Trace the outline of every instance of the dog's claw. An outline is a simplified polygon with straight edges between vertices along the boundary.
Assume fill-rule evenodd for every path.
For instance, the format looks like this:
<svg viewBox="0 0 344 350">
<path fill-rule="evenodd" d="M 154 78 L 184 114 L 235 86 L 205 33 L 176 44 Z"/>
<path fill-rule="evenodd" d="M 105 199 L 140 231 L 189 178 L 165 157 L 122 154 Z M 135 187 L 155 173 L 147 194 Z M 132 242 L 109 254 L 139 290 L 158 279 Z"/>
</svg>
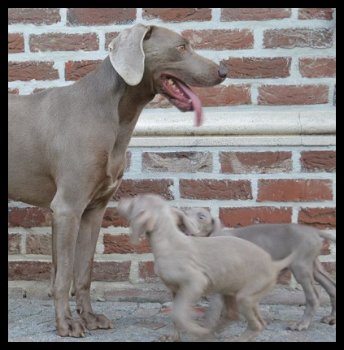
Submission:
<svg viewBox="0 0 344 350">
<path fill-rule="evenodd" d="M 59 322 L 57 326 L 57 334 L 60 336 L 65 337 L 69 336 L 70 337 L 85 337 L 85 333 L 86 329 L 82 321 L 78 319 L 66 319 L 65 322 Z"/>
</svg>

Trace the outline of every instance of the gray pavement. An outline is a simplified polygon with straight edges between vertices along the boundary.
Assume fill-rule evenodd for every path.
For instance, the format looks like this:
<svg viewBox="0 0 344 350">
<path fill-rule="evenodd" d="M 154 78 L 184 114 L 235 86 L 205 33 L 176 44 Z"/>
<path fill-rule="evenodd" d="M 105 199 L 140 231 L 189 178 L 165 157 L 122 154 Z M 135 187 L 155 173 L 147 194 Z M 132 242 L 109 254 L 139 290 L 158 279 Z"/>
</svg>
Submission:
<svg viewBox="0 0 344 350">
<path fill-rule="evenodd" d="M 8 326 L 9 342 L 151 342 L 158 341 L 160 336 L 172 333 L 172 324 L 170 314 L 171 302 L 143 302 L 99 301 L 93 303 L 95 313 L 105 313 L 114 323 L 114 329 L 106 330 L 97 330 L 88 332 L 84 338 L 63 338 L 56 335 L 53 304 L 52 300 L 33 299 L 9 297 Z M 336 342 L 336 327 L 320 323 L 320 318 L 330 312 L 330 307 L 327 303 L 319 308 L 313 322 L 308 330 L 299 332 L 286 330 L 287 325 L 292 321 L 300 318 L 304 310 L 304 306 L 294 302 L 289 298 L 288 303 L 262 304 L 261 309 L 263 317 L 269 322 L 268 327 L 254 340 L 258 342 Z M 245 330 L 246 324 L 243 320 L 227 325 L 212 337 L 207 338 L 200 341 L 222 342 L 228 337 L 237 335 Z M 198 316 L 202 318 L 208 302 L 204 301 L 195 309 Z M 182 341 L 199 341 L 186 334 L 182 334 Z M 71 301 L 72 310 L 75 310 L 75 302 Z"/>
</svg>

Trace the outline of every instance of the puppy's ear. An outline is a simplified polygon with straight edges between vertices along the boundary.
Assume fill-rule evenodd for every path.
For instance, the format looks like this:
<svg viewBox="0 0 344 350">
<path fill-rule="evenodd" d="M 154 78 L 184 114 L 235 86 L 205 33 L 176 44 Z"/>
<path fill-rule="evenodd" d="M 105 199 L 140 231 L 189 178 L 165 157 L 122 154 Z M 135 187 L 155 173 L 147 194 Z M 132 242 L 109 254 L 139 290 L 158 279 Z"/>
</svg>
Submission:
<svg viewBox="0 0 344 350">
<path fill-rule="evenodd" d="M 147 210 L 142 210 L 140 214 L 133 219 L 131 223 L 131 228 L 132 232 L 130 236 L 130 241 L 134 244 L 138 244 L 140 239 L 140 236 L 154 229 L 156 222 L 156 217 L 151 211 Z"/>
<path fill-rule="evenodd" d="M 187 235 L 192 236 L 196 236 L 199 234 L 199 230 L 196 224 L 188 217 L 185 214 L 182 210 L 172 207 L 172 212 L 175 217 L 176 223 L 181 231 Z"/>
<path fill-rule="evenodd" d="M 214 217 L 214 222 L 212 232 L 211 231 L 210 235 L 218 235 L 216 234 L 220 233 L 224 226 L 223 225 L 220 220 L 221 219 L 215 218 Z"/>
<path fill-rule="evenodd" d="M 133 199 L 131 198 L 121 198 L 118 204 L 117 209 L 120 215 L 127 217 L 130 215 L 132 209 Z"/>
</svg>

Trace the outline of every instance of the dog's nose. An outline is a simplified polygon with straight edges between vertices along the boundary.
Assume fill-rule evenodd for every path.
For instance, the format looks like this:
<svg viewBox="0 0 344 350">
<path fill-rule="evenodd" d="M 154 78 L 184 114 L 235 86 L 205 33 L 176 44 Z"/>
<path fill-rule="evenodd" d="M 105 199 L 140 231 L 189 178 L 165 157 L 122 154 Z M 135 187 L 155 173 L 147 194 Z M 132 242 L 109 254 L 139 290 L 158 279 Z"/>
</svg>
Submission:
<svg viewBox="0 0 344 350">
<path fill-rule="evenodd" d="M 221 62 L 219 68 L 218 73 L 221 78 L 226 78 L 228 73 L 228 70 L 225 64 Z"/>
</svg>

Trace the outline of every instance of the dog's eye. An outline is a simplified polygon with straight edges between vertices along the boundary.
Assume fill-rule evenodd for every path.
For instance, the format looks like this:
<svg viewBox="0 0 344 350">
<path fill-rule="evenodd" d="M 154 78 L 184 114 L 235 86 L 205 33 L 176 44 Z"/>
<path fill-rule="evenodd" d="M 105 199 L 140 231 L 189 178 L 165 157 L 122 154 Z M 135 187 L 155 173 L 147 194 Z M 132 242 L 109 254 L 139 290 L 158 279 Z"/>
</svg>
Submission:
<svg viewBox="0 0 344 350">
<path fill-rule="evenodd" d="M 180 45 L 176 47 L 179 52 L 185 52 L 186 48 L 186 45 Z"/>
<path fill-rule="evenodd" d="M 198 213 L 198 218 L 201 220 L 205 219 L 205 215 L 201 213 Z"/>
</svg>

